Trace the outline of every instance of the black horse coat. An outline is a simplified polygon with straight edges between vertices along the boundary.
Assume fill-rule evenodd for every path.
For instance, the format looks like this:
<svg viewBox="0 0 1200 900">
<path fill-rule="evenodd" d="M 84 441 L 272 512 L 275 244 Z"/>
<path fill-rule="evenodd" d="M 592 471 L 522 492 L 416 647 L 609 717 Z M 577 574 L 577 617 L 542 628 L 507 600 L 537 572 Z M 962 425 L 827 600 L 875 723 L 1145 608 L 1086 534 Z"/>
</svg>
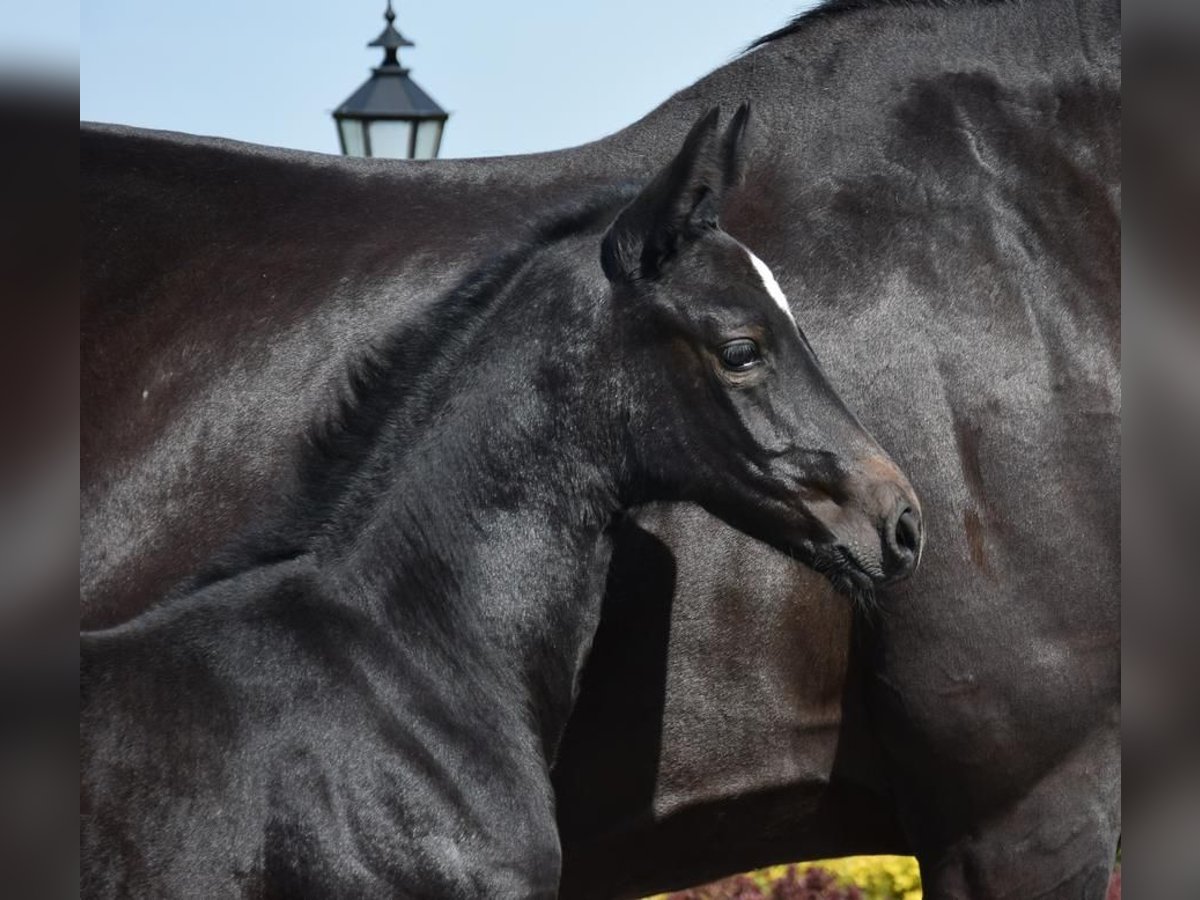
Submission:
<svg viewBox="0 0 1200 900">
<path fill-rule="evenodd" d="M 82 891 L 91 896 L 554 896 L 562 863 L 549 773 L 599 616 L 615 521 L 627 509 L 656 500 L 689 500 L 820 569 L 855 598 L 913 572 L 921 550 L 920 506 L 905 478 L 833 393 L 765 264 L 718 227 L 722 198 L 737 183 L 749 108 L 743 104 L 719 139 L 716 108 L 697 121 L 676 157 L 627 204 L 629 190 L 608 191 L 576 211 L 549 215 L 524 245 L 489 262 L 448 296 L 392 334 L 351 374 L 352 389 L 335 418 L 317 427 L 299 473 L 299 486 L 184 585 L 126 624 L 80 636 Z"/>
<path fill-rule="evenodd" d="M 579 702 L 555 769 L 567 893 L 646 892 L 777 859 L 886 850 L 918 853 L 929 897 L 1100 896 L 1120 826 L 1119 802 L 1119 7 L 1109 0 L 967 3 L 840 2 L 799 21 L 608 139 L 569 151 L 516 158 L 417 165 L 359 162 L 121 129 L 85 128 L 81 145 L 84 236 L 81 353 L 81 594 L 85 624 L 121 622 L 191 570 L 266 499 L 290 464 L 304 422 L 329 404 L 346 363 L 366 341 L 439 295 L 543 207 L 617 181 L 646 178 L 706 104 L 753 98 L 758 128 L 743 190 L 731 199 L 724 222 L 772 266 L 839 390 L 912 476 L 923 497 L 930 538 L 922 573 L 905 588 L 882 596 L 880 613 L 851 641 L 851 609 L 818 578 L 736 536 L 699 511 L 656 510 L 621 536 L 608 604 Z M 380 288 L 399 279 L 402 297 Z"/>
</svg>

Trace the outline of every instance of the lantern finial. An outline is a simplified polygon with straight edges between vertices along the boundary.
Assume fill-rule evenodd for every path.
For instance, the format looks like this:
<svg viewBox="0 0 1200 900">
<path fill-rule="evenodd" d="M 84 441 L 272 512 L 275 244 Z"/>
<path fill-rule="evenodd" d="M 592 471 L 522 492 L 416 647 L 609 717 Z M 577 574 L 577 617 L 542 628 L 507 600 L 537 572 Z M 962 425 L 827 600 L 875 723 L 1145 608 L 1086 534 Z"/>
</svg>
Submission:
<svg viewBox="0 0 1200 900">
<path fill-rule="evenodd" d="M 384 29 L 377 38 L 367 45 L 371 47 L 383 47 L 385 55 L 382 67 L 393 68 L 401 68 L 397 53 L 399 48 L 414 46 L 413 42 L 409 41 L 395 28 L 394 23 L 396 17 L 391 0 L 388 0 L 384 17 L 387 24 Z"/>
</svg>

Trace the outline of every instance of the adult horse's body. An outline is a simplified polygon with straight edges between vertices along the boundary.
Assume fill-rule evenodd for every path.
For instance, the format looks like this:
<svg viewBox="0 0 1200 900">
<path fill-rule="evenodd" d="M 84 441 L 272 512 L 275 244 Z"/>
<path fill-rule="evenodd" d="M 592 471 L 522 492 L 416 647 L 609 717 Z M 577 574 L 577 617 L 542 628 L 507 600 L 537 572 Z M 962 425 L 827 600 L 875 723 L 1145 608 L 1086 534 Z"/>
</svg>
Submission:
<svg viewBox="0 0 1200 900">
<path fill-rule="evenodd" d="M 928 896 L 1098 896 L 1118 833 L 1118 340 L 1119 28 L 1116 2 L 893 4 L 847 2 L 798 24 L 673 98 L 641 122 L 596 144 L 542 156 L 415 166 L 363 163 L 140 133 L 89 129 L 82 146 L 85 233 L 82 354 L 82 589 L 85 624 L 118 621 L 184 575 L 260 503 L 290 462 L 303 422 L 332 397 L 337 374 L 365 339 L 440 293 L 543 205 L 581 196 L 598 184 L 647 177 L 701 108 L 719 99 L 754 98 L 759 125 L 744 188 L 732 198 L 725 224 L 774 267 L 835 384 L 907 470 L 923 498 L 930 541 L 921 575 L 891 594 L 850 655 L 850 609 L 813 576 L 688 510 L 650 510 L 619 544 L 608 610 L 557 770 L 566 892 L 602 894 L 692 881 L 771 859 L 891 849 L 919 854 Z"/>
<path fill-rule="evenodd" d="M 835 583 L 863 591 L 911 573 L 920 552 L 919 506 L 906 481 L 831 391 L 768 269 L 717 225 L 721 197 L 738 178 L 748 107 L 743 106 L 719 139 L 715 109 L 696 124 L 676 158 L 612 221 L 621 190 L 566 214 L 550 212 L 529 243 L 472 275 L 459 289 L 382 341 L 335 421 L 318 431 L 294 496 L 258 521 L 187 586 L 127 623 L 81 636 L 81 844 L 85 895 L 553 897 L 560 883 L 561 856 L 549 773 L 599 615 L 617 515 L 654 499 L 689 500 L 827 571 Z"/>
</svg>

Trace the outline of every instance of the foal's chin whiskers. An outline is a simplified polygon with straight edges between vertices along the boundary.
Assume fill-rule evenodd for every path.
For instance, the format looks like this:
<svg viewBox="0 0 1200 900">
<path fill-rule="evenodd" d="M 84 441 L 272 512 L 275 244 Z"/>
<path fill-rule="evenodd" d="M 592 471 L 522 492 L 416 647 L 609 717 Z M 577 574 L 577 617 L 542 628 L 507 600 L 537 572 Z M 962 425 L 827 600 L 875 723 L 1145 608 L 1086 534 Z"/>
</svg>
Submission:
<svg viewBox="0 0 1200 900">
<path fill-rule="evenodd" d="M 878 601 L 876 593 L 872 588 L 855 587 L 851 596 L 856 612 L 869 624 L 874 624 L 877 616 L 882 612 L 882 608 Z"/>
<path fill-rule="evenodd" d="M 836 591 L 849 599 L 857 614 L 861 615 L 869 623 L 873 623 L 877 614 L 881 613 L 882 609 L 873 586 L 863 584 L 846 571 L 847 562 L 835 554 L 815 554 L 810 560 L 801 559 L 794 547 L 786 547 L 788 554 L 793 559 L 802 563 L 827 579 Z"/>
</svg>

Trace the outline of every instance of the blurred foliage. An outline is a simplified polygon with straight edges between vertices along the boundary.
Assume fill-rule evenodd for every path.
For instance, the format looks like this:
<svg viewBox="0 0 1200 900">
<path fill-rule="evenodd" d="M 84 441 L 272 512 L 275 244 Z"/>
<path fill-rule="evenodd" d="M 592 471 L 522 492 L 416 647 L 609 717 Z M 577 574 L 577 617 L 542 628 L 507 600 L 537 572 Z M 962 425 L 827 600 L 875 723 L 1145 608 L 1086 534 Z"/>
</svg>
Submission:
<svg viewBox="0 0 1200 900">
<path fill-rule="evenodd" d="M 1122 883 L 1121 870 L 1119 864 L 1112 874 L 1106 896 L 1106 900 L 1121 900 Z"/>
<path fill-rule="evenodd" d="M 906 856 L 858 856 L 770 867 L 667 895 L 660 895 L 659 900 L 919 900 L 922 896 L 919 868 L 915 858 Z"/>
</svg>

